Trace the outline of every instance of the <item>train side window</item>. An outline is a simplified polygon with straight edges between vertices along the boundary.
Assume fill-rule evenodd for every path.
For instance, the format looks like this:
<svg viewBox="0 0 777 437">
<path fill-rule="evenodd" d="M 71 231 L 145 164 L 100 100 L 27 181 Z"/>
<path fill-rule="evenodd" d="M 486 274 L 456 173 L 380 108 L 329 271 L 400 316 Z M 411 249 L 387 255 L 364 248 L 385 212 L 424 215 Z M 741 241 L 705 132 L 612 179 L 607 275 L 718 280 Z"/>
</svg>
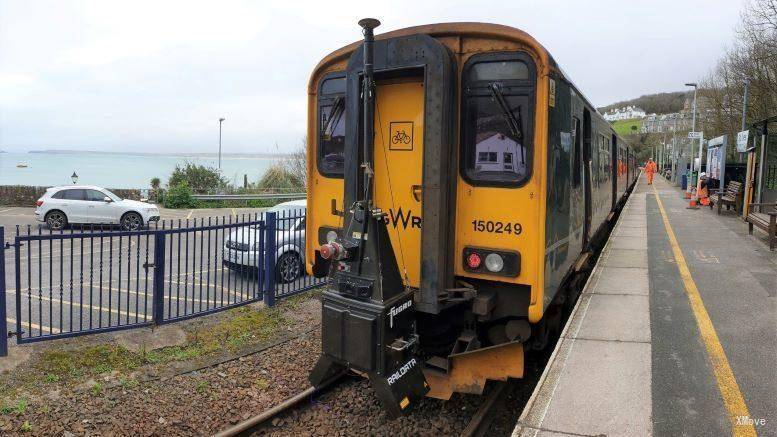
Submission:
<svg viewBox="0 0 777 437">
<path fill-rule="evenodd" d="M 519 186 L 527 181 L 531 172 L 532 153 L 533 117 L 535 82 L 534 65 L 528 55 L 522 52 L 503 52 L 474 55 L 466 62 L 462 78 L 463 93 L 462 104 L 462 157 L 461 164 L 462 176 L 473 185 L 500 186 Z"/>
<path fill-rule="evenodd" d="M 318 101 L 318 139 L 317 162 L 319 172 L 325 176 L 339 178 L 343 177 L 344 164 L 345 126 L 346 122 L 345 103 L 346 77 L 341 76 L 326 79 L 321 82 Z"/>
<path fill-rule="evenodd" d="M 580 121 L 577 117 L 573 117 L 572 129 L 573 143 L 573 173 L 572 177 L 573 187 L 579 187 L 581 180 L 581 175 L 582 147 L 581 140 L 582 138 L 580 126 L 581 127 Z"/>
</svg>

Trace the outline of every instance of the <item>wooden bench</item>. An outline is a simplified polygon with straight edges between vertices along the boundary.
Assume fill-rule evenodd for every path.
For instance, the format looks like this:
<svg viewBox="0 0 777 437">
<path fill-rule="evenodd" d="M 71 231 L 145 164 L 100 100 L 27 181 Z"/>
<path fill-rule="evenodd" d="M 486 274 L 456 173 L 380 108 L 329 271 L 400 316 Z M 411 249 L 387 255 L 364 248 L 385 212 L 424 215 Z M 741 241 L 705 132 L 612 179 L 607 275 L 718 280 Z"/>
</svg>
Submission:
<svg viewBox="0 0 777 437">
<path fill-rule="evenodd" d="M 777 240 L 777 203 L 753 203 L 748 206 L 759 210 L 759 212 L 755 212 L 752 208 L 748 208 L 747 220 L 749 228 L 749 234 L 753 235 L 753 227 L 755 226 L 767 232 L 769 240 L 770 251 L 774 251 Z"/>
<path fill-rule="evenodd" d="M 743 185 L 741 182 L 731 181 L 727 185 L 725 190 L 721 190 L 712 196 L 711 197 L 712 202 L 717 205 L 717 214 L 721 214 L 721 207 L 725 204 L 729 211 L 732 205 L 735 207 L 735 212 L 740 210 L 743 197 Z"/>
</svg>

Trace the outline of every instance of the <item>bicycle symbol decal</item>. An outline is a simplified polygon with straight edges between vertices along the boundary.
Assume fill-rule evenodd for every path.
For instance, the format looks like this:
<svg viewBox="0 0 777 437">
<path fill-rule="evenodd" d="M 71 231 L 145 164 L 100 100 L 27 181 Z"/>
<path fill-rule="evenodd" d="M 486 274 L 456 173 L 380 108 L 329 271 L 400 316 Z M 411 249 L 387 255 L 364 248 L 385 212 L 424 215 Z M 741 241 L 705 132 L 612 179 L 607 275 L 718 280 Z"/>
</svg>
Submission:
<svg viewBox="0 0 777 437">
<path fill-rule="evenodd" d="M 395 144 L 401 143 L 408 144 L 411 142 L 411 137 L 403 130 L 399 131 L 397 131 L 392 138 L 392 143 Z"/>
<path fill-rule="evenodd" d="M 414 126 L 413 122 L 390 122 L 389 150 L 401 150 L 408 151 L 413 150 L 413 144 L 414 140 L 413 135 L 413 130 Z"/>
</svg>

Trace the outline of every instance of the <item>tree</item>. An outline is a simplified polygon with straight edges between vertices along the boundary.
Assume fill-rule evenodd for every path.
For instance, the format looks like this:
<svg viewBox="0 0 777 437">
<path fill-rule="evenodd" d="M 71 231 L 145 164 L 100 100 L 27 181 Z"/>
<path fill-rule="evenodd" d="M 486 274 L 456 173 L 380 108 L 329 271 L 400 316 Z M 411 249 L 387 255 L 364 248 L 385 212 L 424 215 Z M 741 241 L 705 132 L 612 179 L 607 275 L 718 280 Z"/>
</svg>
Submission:
<svg viewBox="0 0 777 437">
<path fill-rule="evenodd" d="M 750 0 L 745 6 L 737 31 L 735 41 L 708 76 L 701 82 L 700 95 L 704 100 L 705 122 L 704 130 L 710 132 L 709 137 L 726 134 L 732 139 L 741 128 L 741 120 L 745 81 L 749 79 L 749 98 L 746 116 L 748 124 L 774 115 L 777 107 L 777 0 Z"/>
<path fill-rule="evenodd" d="M 159 178 L 157 177 L 155 177 L 150 180 L 150 185 L 153 191 L 154 190 L 155 191 L 159 189 L 161 184 L 161 182 Z"/>
<path fill-rule="evenodd" d="M 284 161 L 283 165 L 291 178 L 301 191 L 306 191 L 307 181 L 307 142 L 304 137 L 295 151 Z"/>
</svg>

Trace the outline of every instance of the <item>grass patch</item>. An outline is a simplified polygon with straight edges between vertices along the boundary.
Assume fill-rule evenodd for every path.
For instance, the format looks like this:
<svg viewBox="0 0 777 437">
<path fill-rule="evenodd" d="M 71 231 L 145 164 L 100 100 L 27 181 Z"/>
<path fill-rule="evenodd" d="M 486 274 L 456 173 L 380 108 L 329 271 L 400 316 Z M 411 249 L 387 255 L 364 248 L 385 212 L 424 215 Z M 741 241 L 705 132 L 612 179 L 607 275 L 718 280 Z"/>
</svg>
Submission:
<svg viewBox="0 0 777 437">
<path fill-rule="evenodd" d="M 41 358 L 35 365 L 36 369 L 47 375 L 46 382 L 54 382 L 63 379 L 76 378 L 87 374 L 98 375 L 115 370 L 120 371 L 127 371 L 135 369 L 143 363 L 139 356 L 118 345 L 110 344 L 85 347 L 73 350 L 67 350 L 57 349 L 44 352 Z"/>
<path fill-rule="evenodd" d="M 622 136 L 635 134 L 640 132 L 642 122 L 638 119 L 632 119 L 630 120 L 619 120 L 612 122 L 613 129 L 615 130 L 617 134 Z"/>
<path fill-rule="evenodd" d="M 19 399 L 15 404 L 11 405 L 5 405 L 0 409 L 0 413 L 4 415 L 13 414 L 21 415 L 25 413 L 28 404 L 26 399 Z"/>
</svg>

